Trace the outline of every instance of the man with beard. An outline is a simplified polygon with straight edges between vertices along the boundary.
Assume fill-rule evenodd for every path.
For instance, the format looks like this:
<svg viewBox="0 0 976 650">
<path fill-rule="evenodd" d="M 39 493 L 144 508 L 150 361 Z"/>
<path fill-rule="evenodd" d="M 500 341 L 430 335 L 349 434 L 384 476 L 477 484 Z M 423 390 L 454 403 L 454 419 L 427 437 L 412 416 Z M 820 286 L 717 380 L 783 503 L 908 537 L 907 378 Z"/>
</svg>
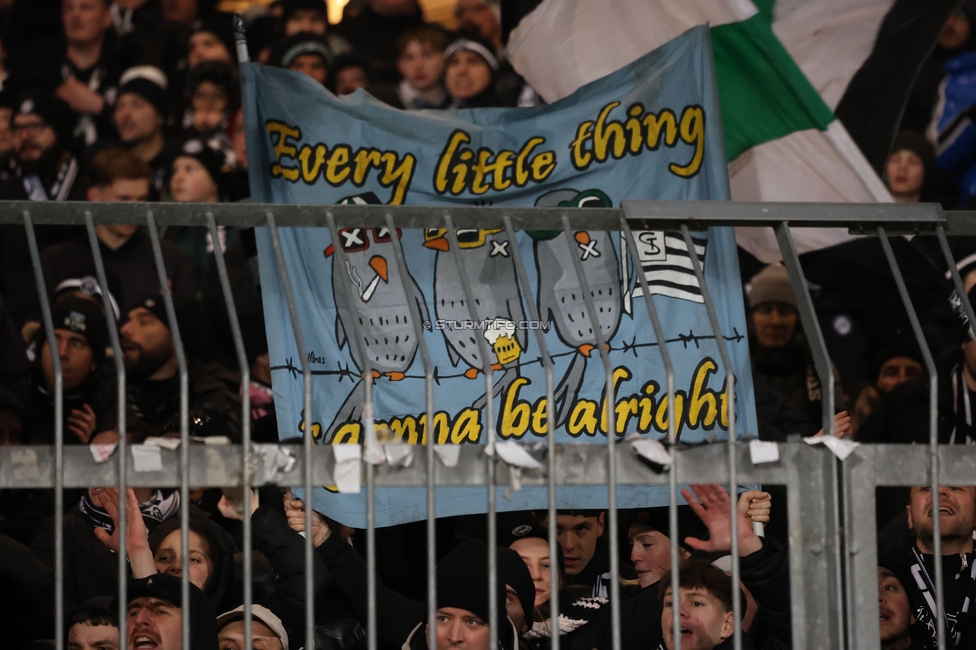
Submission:
<svg viewBox="0 0 976 650">
<path fill-rule="evenodd" d="M 87 182 L 77 160 L 69 149 L 75 117 L 66 103 L 49 93 L 42 91 L 29 91 L 21 97 L 11 121 L 16 168 L 14 175 L 0 186 L 0 199 L 9 200 L 53 201 L 84 200 Z"/>
<path fill-rule="evenodd" d="M 939 492 L 939 512 L 941 531 L 943 578 L 942 590 L 944 595 L 946 640 L 948 648 L 976 648 L 976 615 L 969 605 L 976 597 L 976 555 L 973 551 L 973 532 L 976 527 L 976 487 L 941 486 Z M 931 486 L 916 486 L 911 488 L 911 498 L 908 507 L 908 525 L 918 537 L 910 548 L 892 549 L 901 565 L 898 569 L 898 574 L 909 576 L 904 586 L 908 593 L 913 613 L 919 624 L 921 634 L 932 647 L 936 647 L 935 590 L 935 575 L 933 549 L 933 502 Z"/>
<path fill-rule="evenodd" d="M 179 364 L 163 298 L 158 292 L 142 298 L 128 311 L 127 320 L 120 330 L 124 362 L 129 379 L 127 401 L 138 414 L 161 434 L 180 431 Z M 174 293 L 173 300 L 184 352 L 189 368 L 189 408 L 190 434 L 197 436 L 226 436 L 239 443 L 240 433 L 240 415 L 239 380 L 236 375 L 219 364 L 213 363 L 202 366 L 194 362 L 194 355 L 203 327 L 203 317 L 197 304 L 191 299 Z"/>
</svg>

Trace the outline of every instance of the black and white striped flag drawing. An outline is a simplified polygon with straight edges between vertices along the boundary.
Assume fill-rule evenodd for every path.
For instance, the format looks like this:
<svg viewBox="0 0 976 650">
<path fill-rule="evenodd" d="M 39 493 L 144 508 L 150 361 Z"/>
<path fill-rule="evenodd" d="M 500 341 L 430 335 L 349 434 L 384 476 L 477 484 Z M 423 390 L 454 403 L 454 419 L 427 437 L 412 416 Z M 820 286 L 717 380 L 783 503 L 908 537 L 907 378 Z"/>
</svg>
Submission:
<svg viewBox="0 0 976 650">
<path fill-rule="evenodd" d="M 644 274 L 651 294 L 657 294 L 699 303 L 704 303 L 700 286 L 694 273 L 691 256 L 681 233 L 664 231 L 640 231 L 634 233 L 639 257 L 639 263 Z M 693 235 L 694 252 L 704 270 L 707 242 L 707 238 Z M 633 288 L 633 297 L 639 297 L 644 294 L 639 283 Z"/>
</svg>

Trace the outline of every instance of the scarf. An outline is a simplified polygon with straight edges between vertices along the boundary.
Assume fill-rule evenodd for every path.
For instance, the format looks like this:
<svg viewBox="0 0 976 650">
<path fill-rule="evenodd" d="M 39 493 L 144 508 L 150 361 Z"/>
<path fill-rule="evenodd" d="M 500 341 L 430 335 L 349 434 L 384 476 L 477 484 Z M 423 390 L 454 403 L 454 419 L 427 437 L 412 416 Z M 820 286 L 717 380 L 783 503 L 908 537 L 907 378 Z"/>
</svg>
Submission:
<svg viewBox="0 0 976 650">
<path fill-rule="evenodd" d="M 560 636 L 568 634 L 589 623 L 600 610 L 604 606 L 609 602 L 606 598 L 594 597 L 582 597 L 573 602 L 560 613 L 558 621 Z M 552 634 L 551 625 L 551 618 L 547 620 L 534 622 L 532 628 L 522 636 L 526 640 L 534 639 L 551 638 Z"/>
<path fill-rule="evenodd" d="M 78 174 L 78 163 L 72 155 L 59 169 L 55 182 L 48 193 L 37 174 L 23 177 L 22 183 L 30 201 L 66 201 Z"/>
<path fill-rule="evenodd" d="M 952 590 L 958 595 L 965 594 L 958 611 L 951 611 L 953 604 L 949 602 L 949 593 L 946 594 L 946 609 L 943 613 L 947 638 L 947 647 L 958 647 L 962 637 L 962 623 L 966 618 L 976 594 L 976 563 L 968 564 L 968 558 L 963 554 L 961 568 L 951 584 L 959 585 Z M 934 582 L 917 548 L 912 548 L 913 563 L 910 568 L 911 575 L 922 599 L 912 599 L 916 610 L 916 618 L 921 625 L 929 631 L 931 637 L 935 642 L 937 625 L 935 612 L 937 611 Z M 933 557 L 933 562 L 939 560 Z M 968 568 L 968 575 L 964 574 Z"/>
<path fill-rule="evenodd" d="M 171 518 L 177 514 L 180 504 L 180 495 L 178 490 L 162 490 L 156 489 L 147 501 L 140 503 L 140 508 L 147 530 L 150 532 L 161 523 Z M 83 518 L 94 527 L 101 528 L 112 534 L 114 530 L 114 523 L 107 511 L 94 504 L 86 491 L 79 503 L 79 511 Z"/>
</svg>

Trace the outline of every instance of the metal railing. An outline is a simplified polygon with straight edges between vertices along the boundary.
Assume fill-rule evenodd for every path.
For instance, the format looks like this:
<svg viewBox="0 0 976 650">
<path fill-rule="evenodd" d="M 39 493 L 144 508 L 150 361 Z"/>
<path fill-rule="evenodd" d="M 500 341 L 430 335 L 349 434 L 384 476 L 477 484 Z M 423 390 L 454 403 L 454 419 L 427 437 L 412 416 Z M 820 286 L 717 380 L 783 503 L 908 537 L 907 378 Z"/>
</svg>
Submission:
<svg viewBox="0 0 976 650">
<path fill-rule="evenodd" d="M 181 420 L 179 449 L 163 449 L 161 470 L 136 472 L 126 442 L 126 377 L 117 323 L 109 317 L 109 333 L 118 380 L 118 450 L 115 463 L 97 463 L 85 447 L 64 446 L 62 370 L 55 354 L 55 445 L 0 447 L 0 488 L 54 488 L 56 512 L 62 512 L 65 488 L 112 485 L 119 486 L 119 538 L 125 540 L 125 488 L 130 487 L 172 487 L 180 489 L 183 550 L 188 548 L 190 488 L 254 486 L 261 482 L 304 487 L 308 499 L 314 486 L 332 484 L 335 461 L 332 446 L 314 446 L 309 426 L 296 459 L 289 471 L 267 467 L 269 446 L 251 445 L 249 393 L 242 390 L 242 445 L 191 446 L 188 427 L 188 370 L 161 253 L 158 227 L 176 225 L 207 227 L 216 243 L 218 226 L 268 227 L 301 360 L 307 358 L 277 228 L 301 226 L 329 227 L 334 242 L 340 227 L 443 228 L 457 251 L 456 228 L 499 228 L 506 232 L 531 317 L 540 319 L 515 237 L 518 229 L 559 231 L 572 242 L 573 229 L 621 231 L 633 261 L 638 259 L 633 230 L 679 230 L 692 251 L 690 231 L 720 224 L 773 227 L 823 387 L 823 424 L 827 436 L 833 432 L 834 373 L 788 226 L 845 227 L 880 239 L 929 374 L 931 418 L 928 446 L 861 445 L 842 463 L 825 449 L 798 443 L 779 444 L 779 461 L 753 466 L 747 445 L 736 441 L 734 408 L 730 408 L 728 444 L 671 449 L 671 470 L 654 471 L 608 434 L 606 445 L 556 444 L 553 419 L 548 417 L 547 460 L 542 470 L 519 470 L 522 485 L 547 487 L 549 522 L 555 522 L 558 486 L 609 486 L 608 529 L 611 541 L 620 539 L 615 490 L 620 485 L 668 485 L 672 569 L 678 566 L 678 484 L 725 483 L 733 495 L 740 484 L 786 485 L 787 491 L 793 646 L 799 650 L 828 647 L 878 650 L 878 622 L 875 488 L 888 485 L 931 484 L 936 512 L 939 484 L 973 485 L 976 449 L 968 446 L 939 447 L 936 417 L 937 378 L 934 363 L 887 237 L 898 232 L 935 234 L 971 324 L 976 320 L 948 246 L 945 234 L 976 234 L 976 213 L 943 213 L 937 206 L 917 204 L 775 204 L 625 201 L 622 209 L 502 208 L 435 208 L 376 206 L 334 206 L 47 203 L 11 202 L 0 204 L 0 224 L 24 224 L 48 343 L 56 349 L 51 310 L 34 229 L 36 224 L 85 224 L 100 286 L 108 287 L 95 224 L 141 224 L 148 229 L 179 364 Z M 379 487 L 422 486 L 427 488 L 428 643 L 435 648 L 435 486 L 486 486 L 489 541 L 496 538 L 495 486 L 511 480 L 512 469 L 496 457 L 492 435 L 485 446 L 462 446 L 458 465 L 449 468 L 437 458 L 433 435 L 428 437 L 426 462 L 393 468 L 375 460 L 380 444 L 369 427 L 363 441 L 367 498 L 368 648 L 377 646 L 374 492 Z M 217 269 L 244 386 L 249 380 L 245 350 L 222 250 L 214 246 Z M 55 516 L 55 637 L 59 648 L 64 645 L 63 523 Z M 690 255 L 727 376 L 731 404 L 732 367 L 698 257 Z M 613 403 L 612 369 L 580 262 L 573 257 L 605 372 L 608 403 Z M 245 634 L 250 648 L 252 535 L 247 514 L 243 531 Z M 658 345 L 668 381 L 668 443 L 676 443 L 674 367 L 665 345 Z M 433 422 L 434 372 L 422 330 L 417 329 L 426 382 L 426 421 Z M 305 647 L 313 647 L 315 599 L 311 571 L 306 571 Z M 553 404 L 553 367 L 542 331 L 536 330 L 549 404 Z M 619 583 L 611 583 L 612 648 L 621 648 Z M 657 341 L 666 340 L 645 278 L 637 274 Z M 494 431 L 490 357 L 484 349 L 488 431 Z M 311 371 L 303 362 L 305 422 L 312 422 Z M 126 580 L 119 580 L 119 638 L 125 643 Z M 740 576 L 734 499 L 731 519 L 733 580 Z M 411 290 L 402 249 L 396 237 L 392 239 L 406 294 Z M 189 602 L 189 554 L 182 553 L 182 602 Z M 460 281 L 475 321 L 471 281 L 458 263 Z M 941 589 L 937 599 L 939 647 L 946 648 Z M 367 409 L 371 407 L 369 356 L 362 355 Z M 619 545 L 609 544 L 612 575 L 619 575 Z M 313 566 L 313 536 L 305 537 L 305 567 Z M 491 621 L 497 620 L 494 580 L 489 580 Z M 493 542 L 489 546 L 489 572 L 494 576 L 497 560 Z M 555 525 L 549 531 L 550 556 L 557 557 Z M 939 556 L 939 517 L 934 518 L 935 555 Z M 184 648 L 189 648 L 189 616 L 183 618 Z M 739 589 L 733 589 L 735 619 L 740 621 Z M 127 575 L 126 557 L 119 552 L 118 575 Z M 553 629 L 558 631 L 558 603 L 552 598 Z M 306 531 L 312 531 L 312 507 L 306 507 Z M 250 513 L 250 491 L 244 488 L 244 513 Z M 942 566 L 935 562 L 936 584 L 942 585 Z M 106 313 L 112 313 L 107 290 L 102 294 Z M 557 583 L 557 563 L 552 563 L 551 584 Z M 741 648 L 740 629 L 736 624 L 735 648 Z M 672 588 L 677 593 L 679 572 L 674 570 Z M 354 291 L 344 273 L 343 292 Z M 421 328 L 419 314 L 412 313 L 415 328 Z M 559 634 L 553 634 L 552 647 L 559 649 Z M 610 407 L 608 432 L 615 430 Z M 492 624 L 492 648 L 498 632 Z M 335 246 L 340 263 L 345 253 Z"/>
</svg>

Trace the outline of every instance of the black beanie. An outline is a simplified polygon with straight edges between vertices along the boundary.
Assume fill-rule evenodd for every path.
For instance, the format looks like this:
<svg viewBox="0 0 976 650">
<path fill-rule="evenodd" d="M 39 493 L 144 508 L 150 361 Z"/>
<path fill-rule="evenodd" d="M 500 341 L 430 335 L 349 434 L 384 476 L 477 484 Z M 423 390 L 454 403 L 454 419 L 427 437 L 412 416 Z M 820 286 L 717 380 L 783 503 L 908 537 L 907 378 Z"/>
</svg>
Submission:
<svg viewBox="0 0 976 650">
<path fill-rule="evenodd" d="M 153 66 L 135 66 L 126 70 L 119 79 L 118 98 L 127 93 L 137 94 L 150 103 L 164 120 L 168 112 L 167 78 L 163 71 Z"/>
<path fill-rule="evenodd" d="M 92 350 L 96 365 L 100 365 L 104 359 L 108 342 L 108 331 L 106 319 L 101 305 L 93 299 L 80 297 L 75 295 L 66 295 L 56 301 L 52 306 L 52 317 L 54 329 L 66 329 L 84 336 Z"/>
<path fill-rule="evenodd" d="M 228 175 L 231 171 L 226 155 L 221 149 L 214 147 L 201 139 L 195 138 L 184 142 L 179 155 L 194 158 L 203 166 L 216 184 L 222 200 L 227 198 L 227 189 Z"/>
<path fill-rule="evenodd" d="M 466 610 L 474 614 L 486 622 L 490 622 L 490 610 L 488 598 L 488 548 L 483 542 L 476 540 L 469 540 L 458 546 L 437 564 L 437 608 L 449 607 Z M 506 629 L 512 626 L 507 623 L 506 606 L 506 591 L 504 581 L 497 578 L 498 611 L 500 620 L 498 639 L 506 638 Z"/>
<path fill-rule="evenodd" d="M 916 154 L 922 161 L 925 172 L 923 183 L 926 186 L 930 185 L 934 174 L 937 168 L 935 152 L 931 143 L 927 140 L 923 134 L 915 131 L 902 131 L 897 134 L 891 150 L 892 154 L 902 150 L 907 150 Z"/>
<path fill-rule="evenodd" d="M 320 11 L 324 16 L 327 12 L 327 8 L 324 0 L 285 0 L 281 3 L 282 9 L 282 15 L 281 20 L 282 24 L 288 21 L 295 12 L 301 10 L 311 10 Z"/>
<path fill-rule="evenodd" d="M 37 115 L 54 130 L 57 136 L 59 145 L 63 148 L 69 148 L 72 143 L 74 129 L 78 118 L 64 101 L 47 91 L 41 90 L 31 90 L 23 93 L 20 97 L 15 110 L 16 114 L 27 115 L 32 114 Z"/>
<path fill-rule="evenodd" d="M 176 318 L 184 348 L 189 353 L 193 353 L 198 349 L 203 329 L 203 314 L 197 303 L 193 299 L 181 294 L 172 294 Z M 150 312 L 169 329 L 169 324 L 163 296 L 157 292 L 145 296 L 129 307 L 127 313 L 137 308 L 143 308 Z"/>
<path fill-rule="evenodd" d="M 189 609 L 191 636 L 189 647 L 195 650 L 218 650 L 216 616 L 214 609 L 202 592 L 193 584 L 189 583 L 190 601 L 189 608 L 182 604 L 181 578 L 167 574 L 155 574 L 146 578 L 129 580 L 127 592 L 129 603 L 140 597 L 149 597 L 167 601 L 182 608 L 184 616 Z M 117 597 L 112 601 L 111 611 L 118 611 L 118 601 Z M 122 639 L 122 644 L 127 641 Z"/>
<path fill-rule="evenodd" d="M 514 589 L 520 602 L 526 621 L 531 623 L 533 617 L 535 594 L 535 586 L 530 573 L 525 563 L 516 551 L 509 548 L 498 548 L 497 553 L 498 570 L 499 578 L 507 585 Z"/>
<path fill-rule="evenodd" d="M 233 61 L 237 62 L 236 49 L 233 28 L 233 15 L 226 13 L 218 12 L 200 21 L 192 30 L 191 35 L 202 32 L 207 32 L 212 34 L 218 38 L 225 46 L 230 54 Z"/>
</svg>

